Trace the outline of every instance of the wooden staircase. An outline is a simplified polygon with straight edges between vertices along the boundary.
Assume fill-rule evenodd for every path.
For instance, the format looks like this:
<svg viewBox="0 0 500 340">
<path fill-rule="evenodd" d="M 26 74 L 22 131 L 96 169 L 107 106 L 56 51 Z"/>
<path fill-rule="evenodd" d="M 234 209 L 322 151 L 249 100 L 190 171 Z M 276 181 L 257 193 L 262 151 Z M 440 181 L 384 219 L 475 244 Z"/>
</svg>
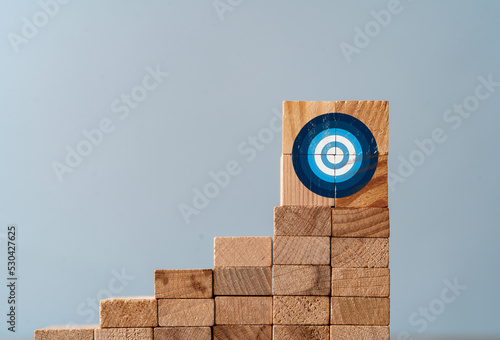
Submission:
<svg viewBox="0 0 500 340">
<path fill-rule="evenodd" d="M 281 187 L 281 206 L 274 208 L 274 237 L 224 237 L 214 239 L 214 268 L 191 270 L 156 270 L 154 274 L 154 297 L 109 298 L 100 302 L 100 325 L 73 327 L 52 327 L 35 331 L 35 340 L 56 339 L 109 340 L 113 339 L 162 340 L 208 340 L 212 339 L 265 340 L 295 339 L 300 340 L 385 340 L 390 338 L 389 331 L 390 316 L 389 223 L 387 180 L 388 134 L 388 102 L 285 102 L 283 117 L 283 145 Z M 327 197 L 310 190 L 308 183 L 298 177 L 293 152 L 299 133 L 313 119 L 331 111 L 354 117 L 365 124 L 373 134 L 378 146 L 376 169 L 366 184 L 356 192 L 346 197 Z M 359 172 L 371 170 L 360 167 Z"/>
</svg>

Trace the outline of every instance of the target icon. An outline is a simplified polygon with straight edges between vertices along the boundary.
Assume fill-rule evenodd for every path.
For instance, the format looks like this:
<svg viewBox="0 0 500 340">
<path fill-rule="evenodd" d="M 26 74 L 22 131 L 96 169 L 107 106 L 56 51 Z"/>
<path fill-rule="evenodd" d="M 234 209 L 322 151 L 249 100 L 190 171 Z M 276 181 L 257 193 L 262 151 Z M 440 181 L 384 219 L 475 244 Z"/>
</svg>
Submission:
<svg viewBox="0 0 500 340">
<path fill-rule="evenodd" d="M 377 144 L 373 135 L 366 125 L 359 120 L 352 116 L 340 113 L 328 113 L 312 119 L 303 127 L 295 139 L 292 154 L 293 167 L 297 176 L 304 186 L 318 195 L 331 198 L 340 198 L 350 196 L 365 187 L 374 175 L 378 161 L 378 151 Z"/>
</svg>

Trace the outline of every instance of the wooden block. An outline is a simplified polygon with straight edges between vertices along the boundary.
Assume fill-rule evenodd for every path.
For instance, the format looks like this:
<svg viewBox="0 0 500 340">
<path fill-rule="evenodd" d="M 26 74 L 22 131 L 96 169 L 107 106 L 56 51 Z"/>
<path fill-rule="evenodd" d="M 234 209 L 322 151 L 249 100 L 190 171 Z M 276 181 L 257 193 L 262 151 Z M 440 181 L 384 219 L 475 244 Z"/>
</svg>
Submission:
<svg viewBox="0 0 500 340">
<path fill-rule="evenodd" d="M 331 238 L 331 266 L 337 268 L 374 268 L 378 267 L 383 268 L 387 268 L 389 264 L 389 240 L 386 238 Z"/>
<path fill-rule="evenodd" d="M 76 326 L 53 326 L 37 330 L 35 330 L 34 337 L 35 340 L 94 340 L 94 329 L 100 327 L 97 325 L 80 325 Z"/>
<path fill-rule="evenodd" d="M 387 155 L 389 146 L 388 142 L 389 130 L 389 105 L 387 101 L 336 101 L 336 112 L 348 114 L 360 120 L 369 128 L 376 140 L 378 148 L 378 153 L 381 155 Z"/>
<path fill-rule="evenodd" d="M 164 298 L 194 298 L 201 299 L 213 297 L 213 288 L 212 269 L 196 269 L 192 270 L 155 270 L 155 296 L 157 299 Z"/>
<path fill-rule="evenodd" d="M 214 240 L 214 267 L 270 267 L 272 264 L 272 237 L 216 237 Z"/>
<path fill-rule="evenodd" d="M 280 206 L 326 206 L 331 207 L 335 206 L 335 198 L 324 197 L 316 194 L 303 185 L 297 176 L 293 167 L 292 155 L 281 155 L 281 175 L 280 179 L 281 183 L 280 188 Z"/>
<path fill-rule="evenodd" d="M 307 339 L 322 340 L 329 340 L 330 332 L 329 326 L 317 326 L 295 325 L 273 325 L 273 340 L 303 340 Z"/>
<path fill-rule="evenodd" d="M 214 340 L 272 340 L 272 325 L 232 325 L 220 326 L 216 325 L 214 328 Z"/>
<path fill-rule="evenodd" d="M 194 327 L 213 326 L 214 322 L 214 299 L 158 299 L 158 325 L 164 327 Z"/>
<path fill-rule="evenodd" d="M 100 328 L 117 327 L 126 327 L 130 328 L 145 327 L 155 327 L 158 325 L 157 320 L 157 300 L 153 297 L 139 297 L 135 298 L 111 298 L 100 301 Z"/>
<path fill-rule="evenodd" d="M 274 239 L 273 258 L 274 264 L 295 265 L 330 265 L 330 237 L 311 237 L 289 236 L 276 236 Z"/>
<path fill-rule="evenodd" d="M 153 340 L 153 328 L 104 328 L 100 329 L 95 329 L 95 340 Z"/>
<path fill-rule="evenodd" d="M 212 340 L 212 331 L 210 327 L 158 327 L 154 329 L 154 340 L 192 340 L 194 339 L 199 340 Z"/>
<path fill-rule="evenodd" d="M 360 208 L 369 207 L 376 207 L 383 208 L 388 207 L 388 156 L 378 156 L 378 163 L 374 174 L 370 181 L 362 189 L 351 195 L 346 197 L 335 197 L 335 208 L 344 207 Z M 361 169 L 358 171 L 369 171 L 371 167 Z M 339 188 L 343 184 L 336 183 L 337 193 Z"/>
<path fill-rule="evenodd" d="M 323 296 L 273 296 L 273 324 L 278 325 L 329 325 L 330 304 L 329 297 Z"/>
<path fill-rule="evenodd" d="M 331 266 L 296 265 L 273 265 L 273 295 L 290 295 L 294 296 L 305 295 L 316 296 L 325 295 L 329 296 L 331 286 L 330 282 L 331 276 Z"/>
<path fill-rule="evenodd" d="M 387 268 L 332 268 L 332 296 L 343 296 L 366 297 L 389 297 L 390 293 L 390 270 Z"/>
<path fill-rule="evenodd" d="M 284 101 L 283 104 L 283 154 L 292 154 L 293 145 L 296 137 L 304 125 L 314 118 L 323 114 L 336 112 L 336 102 L 303 101 Z"/>
<path fill-rule="evenodd" d="M 388 151 L 388 101 L 340 101 L 336 102 L 284 102 L 283 127 L 283 151 L 281 171 L 281 205 L 331 206 L 354 207 L 388 207 L 387 159 Z M 366 172 L 371 179 L 367 185 L 361 186 L 364 181 L 340 181 L 334 183 L 334 172 L 345 171 L 346 167 L 334 171 L 332 167 L 322 167 L 333 172 L 320 175 L 328 178 L 322 181 L 318 176 L 307 176 L 308 170 L 298 178 L 293 168 L 292 154 L 307 153 L 326 152 L 321 149 L 310 149 L 302 147 L 300 151 L 293 148 L 296 137 L 309 121 L 313 130 L 316 123 L 321 125 L 321 129 L 344 129 L 351 130 L 351 123 L 359 119 L 372 133 L 377 144 L 377 148 L 372 141 L 367 142 L 374 147 L 364 147 L 363 152 L 355 151 L 365 159 L 369 157 L 378 157 L 378 166 L 362 163 L 359 172 Z M 331 121 L 317 117 L 330 112 L 338 112 L 348 115 L 344 116 L 339 115 Z M 314 140 L 311 132 L 300 136 L 305 139 L 302 145 L 307 145 Z M 309 163 L 308 156 L 294 164 Z M 357 183 L 360 188 L 353 187 Z M 356 152 L 351 148 L 349 152 Z M 314 117 L 318 118 L 310 122 Z M 353 130 L 354 134 L 359 133 Z"/>
<path fill-rule="evenodd" d="M 334 208 L 332 211 L 332 237 L 375 237 L 388 238 L 390 235 L 389 210 L 388 208 Z"/>
<path fill-rule="evenodd" d="M 389 327 L 377 326 L 346 326 L 332 325 L 330 327 L 331 331 L 330 336 L 330 340 L 361 340 L 359 339 L 368 340 L 390 340 L 390 334 Z"/>
<path fill-rule="evenodd" d="M 216 267 L 214 270 L 214 294 L 219 296 L 224 295 L 229 296 L 234 295 L 243 296 L 248 295 L 257 296 L 272 295 L 271 283 L 272 279 L 271 267 Z"/>
<path fill-rule="evenodd" d="M 272 297 L 226 297 L 219 296 L 215 298 L 216 318 L 216 325 L 265 325 L 272 324 L 272 306 L 273 302 Z"/>
<path fill-rule="evenodd" d="M 274 207 L 274 236 L 331 236 L 331 207 L 286 206 Z"/>
<path fill-rule="evenodd" d="M 374 298 L 352 297 L 331 297 L 331 316 L 330 323 L 337 325 L 365 325 L 388 326 L 390 322 L 390 298 Z"/>
</svg>

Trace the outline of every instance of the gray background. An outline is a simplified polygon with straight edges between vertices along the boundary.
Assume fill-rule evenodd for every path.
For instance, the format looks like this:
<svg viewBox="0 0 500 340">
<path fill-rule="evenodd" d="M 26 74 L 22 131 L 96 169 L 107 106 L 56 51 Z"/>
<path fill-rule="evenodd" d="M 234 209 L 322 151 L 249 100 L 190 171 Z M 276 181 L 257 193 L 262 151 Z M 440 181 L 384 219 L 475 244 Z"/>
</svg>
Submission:
<svg viewBox="0 0 500 340">
<path fill-rule="evenodd" d="M 31 21 L 41 9 L 38 1 L 11 1 L 0 4 L 2 112 L 1 134 L 0 268 L 1 280 L 0 316 L 7 313 L 5 230 L 10 223 L 19 227 L 19 314 L 17 335 L 30 338 L 34 329 L 54 324 L 99 322 L 92 301 L 107 295 L 110 284 L 117 295 L 153 295 L 153 269 L 213 267 L 213 236 L 272 236 L 273 206 L 279 205 L 279 161 L 282 137 L 279 132 L 248 161 L 246 140 L 267 128 L 283 100 L 390 100 L 390 172 L 405 181 L 394 184 L 390 194 L 391 221 L 392 327 L 393 335 L 469 335 L 500 336 L 499 258 L 498 191 L 498 140 L 500 93 L 498 86 L 456 130 L 442 115 L 474 94 L 480 76 L 500 81 L 499 1 L 401 1 L 401 10 L 348 62 L 341 50 L 341 43 L 354 45 L 355 29 L 375 28 L 371 11 L 386 10 L 391 1 L 222 1 L 231 9 L 219 16 L 211 1 L 150 1 L 110 0 L 106 1 L 73 1 L 61 5 L 57 13 L 15 51 L 9 33 L 22 35 L 23 17 Z M 81 131 L 95 129 L 102 119 L 110 119 L 115 129 L 60 182 L 52 167 L 53 162 L 65 163 L 67 145 L 74 149 L 85 137 Z M 178 208 L 181 203 L 192 205 L 193 192 L 212 181 L 209 173 L 221 171 L 234 159 L 243 170 L 186 224 Z M 112 103 L 141 84 L 147 67 L 157 67 L 170 74 L 123 120 L 111 108 Z M 408 320 L 422 308 L 443 306 L 441 291 L 456 279 L 468 288 L 423 326 Z M 435 128 L 442 128 L 448 138 L 420 161 L 411 174 L 399 171 L 403 160 L 418 156 L 416 141 L 429 138 Z M 135 278 L 120 283 L 112 278 L 123 270 Z M 7 332 L 4 315 L 0 332 L 6 338 L 16 338 Z"/>
</svg>

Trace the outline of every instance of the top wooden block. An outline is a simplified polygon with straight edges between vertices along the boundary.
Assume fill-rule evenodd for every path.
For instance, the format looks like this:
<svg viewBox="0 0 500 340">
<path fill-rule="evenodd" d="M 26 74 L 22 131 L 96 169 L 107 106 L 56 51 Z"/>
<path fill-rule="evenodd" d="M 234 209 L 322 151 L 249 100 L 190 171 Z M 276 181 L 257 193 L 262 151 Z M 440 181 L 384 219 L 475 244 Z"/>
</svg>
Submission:
<svg viewBox="0 0 500 340">
<path fill-rule="evenodd" d="M 388 148 L 389 118 L 389 106 L 387 101 L 336 101 L 336 108 L 337 112 L 350 115 L 358 119 L 366 125 L 371 131 L 377 143 L 379 155 L 387 155 L 389 152 Z"/>
<path fill-rule="evenodd" d="M 98 328 L 98 325 L 87 325 L 83 326 L 53 326 L 41 329 L 35 331 L 34 339 L 37 340 L 94 340 L 94 329 Z"/>
<path fill-rule="evenodd" d="M 135 298 L 113 298 L 105 299 L 100 301 L 100 328 L 116 328 L 123 327 L 127 328 L 142 327 L 156 327 L 158 324 L 158 313 L 157 300 L 153 297 L 139 297 Z"/>
<path fill-rule="evenodd" d="M 213 295 L 213 280 L 212 269 L 192 269 L 190 270 L 156 270 L 154 279 L 155 289 L 155 296 L 157 299 L 164 298 L 198 298 L 196 299 L 211 298 Z"/>
<path fill-rule="evenodd" d="M 304 125 L 314 118 L 323 114 L 336 112 L 336 102 L 302 101 L 283 101 L 283 154 L 292 154 L 293 145 L 296 137 Z"/>
<path fill-rule="evenodd" d="M 388 155 L 388 132 L 389 124 L 388 101 L 348 101 L 326 102 L 296 101 L 285 101 L 283 104 L 283 154 L 292 154 L 293 145 L 296 137 L 304 125 L 314 118 L 323 114 L 336 112 L 347 114 L 356 118 L 365 124 L 371 131 L 377 143 L 379 155 Z"/>
<path fill-rule="evenodd" d="M 214 240 L 214 267 L 270 267 L 272 264 L 272 237 L 216 237 Z"/>
</svg>

